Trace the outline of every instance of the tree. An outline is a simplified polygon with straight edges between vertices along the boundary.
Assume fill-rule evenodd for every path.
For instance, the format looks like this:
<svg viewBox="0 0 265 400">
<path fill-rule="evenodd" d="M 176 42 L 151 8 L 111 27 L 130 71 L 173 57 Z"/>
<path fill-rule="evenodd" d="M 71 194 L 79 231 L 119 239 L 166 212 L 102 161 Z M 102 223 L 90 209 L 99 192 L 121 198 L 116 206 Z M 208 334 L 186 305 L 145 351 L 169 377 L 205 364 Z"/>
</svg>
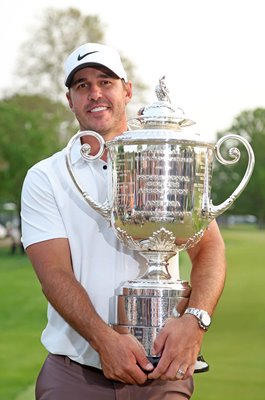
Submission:
<svg viewBox="0 0 265 400">
<path fill-rule="evenodd" d="M 38 22 L 38 26 L 33 30 L 30 38 L 22 44 L 19 57 L 17 74 L 22 80 L 22 91 L 30 93 L 40 93 L 57 100 L 64 94 L 63 71 L 63 66 L 65 58 L 72 52 L 75 47 L 87 41 L 102 41 L 104 36 L 98 16 L 83 16 L 77 9 L 71 8 L 64 10 L 59 10 L 48 7 L 42 14 Z"/>
<path fill-rule="evenodd" d="M 228 212 L 235 214 L 250 214 L 257 217 L 260 228 L 265 228 L 265 157 L 264 153 L 265 145 L 265 109 L 257 108 L 258 109 L 244 111 L 236 117 L 230 129 L 225 132 L 218 133 L 218 137 L 222 137 L 225 134 L 231 133 L 243 136 L 244 138 L 248 140 L 252 147 L 255 155 L 256 162 L 253 174 L 245 190 L 237 200 L 234 206 Z M 230 166 L 223 166 L 217 163 L 214 170 L 212 191 L 213 195 L 214 203 L 222 201 L 230 195 L 241 180 L 245 172 L 247 165 L 247 152 L 239 146 L 241 153 L 241 159 L 237 164 Z"/>
<path fill-rule="evenodd" d="M 43 12 L 37 27 L 32 33 L 31 37 L 21 46 L 21 53 L 17 64 L 18 68 L 15 75 L 21 78 L 21 88 L 22 92 L 43 94 L 57 101 L 65 97 L 65 89 L 63 81 L 63 67 L 66 57 L 76 48 L 82 44 L 88 42 L 94 42 L 105 43 L 104 35 L 105 27 L 101 22 L 98 16 L 92 15 L 82 15 L 79 10 L 72 8 L 61 10 L 49 8 Z M 129 78 L 134 81 L 135 97 L 142 100 L 142 96 L 146 86 L 136 77 L 134 64 L 128 59 L 122 56 Z"/>
<path fill-rule="evenodd" d="M 15 73 L 17 86 L 8 90 L 12 94 L 0 100 L 0 115 L 1 119 L 0 134 L 0 195 L 1 201 L 13 201 L 19 209 L 20 201 L 21 186 L 28 168 L 39 160 L 45 158 L 64 145 L 77 128 L 77 124 L 65 100 L 65 94 L 63 66 L 65 58 L 78 46 L 88 41 L 105 43 L 104 34 L 105 29 L 98 16 L 88 15 L 82 15 L 79 10 L 72 8 L 62 10 L 47 8 L 38 20 L 38 25 L 29 38 L 22 46 L 20 52 Z M 134 82 L 135 91 L 141 96 L 146 86 L 134 76 L 134 66 L 127 58 L 123 57 L 128 75 Z"/>
<path fill-rule="evenodd" d="M 17 95 L 0 101 L 0 117 L 1 121 L 0 130 L 0 197 L 2 202 L 7 201 L 15 203 L 19 211 L 20 207 L 20 199 L 22 184 L 28 169 L 38 161 L 52 154 L 64 145 L 58 132 L 61 128 L 61 121 L 53 109 L 60 109 L 60 113 L 66 112 L 63 105 L 37 95 Z"/>
</svg>

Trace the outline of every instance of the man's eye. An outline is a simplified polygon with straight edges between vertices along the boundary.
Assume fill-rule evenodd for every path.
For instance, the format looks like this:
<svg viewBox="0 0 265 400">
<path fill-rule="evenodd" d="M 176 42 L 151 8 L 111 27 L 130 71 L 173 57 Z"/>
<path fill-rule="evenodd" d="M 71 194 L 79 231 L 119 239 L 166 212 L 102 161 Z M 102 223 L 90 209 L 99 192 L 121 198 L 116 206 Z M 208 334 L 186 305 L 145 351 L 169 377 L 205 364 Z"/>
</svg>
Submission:
<svg viewBox="0 0 265 400">
<path fill-rule="evenodd" d="M 101 82 L 102 87 L 103 86 L 106 86 L 111 85 L 111 81 L 107 80 L 105 80 Z"/>
<path fill-rule="evenodd" d="M 80 83 L 77 87 L 78 88 L 82 88 L 80 89 L 85 88 L 89 85 L 87 83 L 83 82 L 84 83 Z"/>
</svg>

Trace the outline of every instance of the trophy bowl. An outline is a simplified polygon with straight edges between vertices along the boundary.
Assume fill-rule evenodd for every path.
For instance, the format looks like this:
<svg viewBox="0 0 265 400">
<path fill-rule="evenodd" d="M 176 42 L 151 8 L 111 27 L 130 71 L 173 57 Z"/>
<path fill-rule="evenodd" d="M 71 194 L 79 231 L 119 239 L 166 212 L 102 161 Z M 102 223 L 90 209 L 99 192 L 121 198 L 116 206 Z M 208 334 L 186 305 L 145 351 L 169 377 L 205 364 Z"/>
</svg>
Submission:
<svg viewBox="0 0 265 400">
<path fill-rule="evenodd" d="M 236 135 L 226 135 L 215 144 L 203 140 L 194 128 L 194 122 L 186 117 L 182 109 L 171 106 L 163 76 L 156 87 L 157 101 L 150 105 L 140 109 L 137 116 L 128 123 L 130 130 L 105 143 L 98 133 L 91 131 L 78 132 L 69 142 L 66 153 L 66 162 L 71 177 L 77 188 L 89 205 L 111 223 L 116 235 L 127 247 L 140 253 L 146 260 L 146 270 L 143 275 L 127 282 L 122 282 L 115 294 L 115 318 L 111 322 L 114 329 L 121 333 L 129 333 L 135 336 L 143 346 L 149 359 L 156 365 L 160 356 L 152 356 L 152 348 L 155 338 L 169 317 L 180 317 L 187 307 L 191 290 L 189 282 L 181 279 L 172 279 L 168 269 L 168 261 L 177 253 L 195 245 L 202 237 L 210 222 L 228 209 L 245 188 L 251 176 L 255 164 L 253 151 L 249 143 L 243 137 Z M 71 150 L 74 143 L 85 135 L 92 136 L 98 140 L 100 147 L 96 155 L 90 155 L 90 146 L 86 144 L 81 145 L 81 154 L 86 161 L 90 162 L 102 156 L 104 149 L 108 149 L 109 188 L 108 197 L 103 204 L 99 204 L 81 187 L 75 174 L 71 159 Z M 215 158 L 223 164 L 233 164 L 240 160 L 240 152 L 236 147 L 229 148 L 229 160 L 224 159 L 221 153 L 221 146 L 229 141 L 242 143 L 248 152 L 248 164 L 244 177 L 229 198 L 217 206 L 211 203 L 211 185 L 213 170 L 213 162 Z M 194 371 L 200 372 L 208 369 L 207 362 L 201 366 L 200 357 Z"/>
</svg>

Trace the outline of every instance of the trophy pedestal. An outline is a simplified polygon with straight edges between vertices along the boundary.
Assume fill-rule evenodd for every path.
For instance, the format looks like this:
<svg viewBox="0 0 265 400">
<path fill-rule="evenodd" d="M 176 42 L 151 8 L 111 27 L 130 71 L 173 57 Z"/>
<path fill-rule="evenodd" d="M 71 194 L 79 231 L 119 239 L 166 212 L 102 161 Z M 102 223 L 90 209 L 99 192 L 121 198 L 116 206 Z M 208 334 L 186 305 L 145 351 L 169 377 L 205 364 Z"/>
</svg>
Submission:
<svg viewBox="0 0 265 400">
<path fill-rule="evenodd" d="M 129 281 L 120 287 L 115 298 L 115 321 L 112 322 L 113 329 L 122 334 L 131 334 L 141 343 L 145 350 L 149 361 L 155 366 L 158 364 L 160 357 L 152 354 L 152 348 L 156 337 L 165 324 L 167 318 L 172 317 L 180 317 L 184 312 L 187 307 L 191 290 L 189 283 L 181 280 L 177 281 L 165 280 L 160 281 L 139 279 L 140 280 Z M 200 354 L 195 367 L 195 372 L 204 372 L 210 369 L 208 365 Z"/>
</svg>

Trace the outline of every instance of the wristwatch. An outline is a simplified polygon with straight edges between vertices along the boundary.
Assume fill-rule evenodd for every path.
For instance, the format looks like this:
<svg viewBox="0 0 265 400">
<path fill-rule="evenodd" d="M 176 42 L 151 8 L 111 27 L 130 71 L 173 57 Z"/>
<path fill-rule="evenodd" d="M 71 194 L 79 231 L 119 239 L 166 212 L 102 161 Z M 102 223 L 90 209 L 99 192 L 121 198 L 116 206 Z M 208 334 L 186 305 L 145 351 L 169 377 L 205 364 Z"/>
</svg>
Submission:
<svg viewBox="0 0 265 400">
<path fill-rule="evenodd" d="M 207 311 L 195 308 L 187 308 L 184 313 L 185 314 L 190 314 L 194 315 L 197 319 L 200 327 L 206 331 L 207 331 L 211 323 L 211 318 Z"/>
</svg>

